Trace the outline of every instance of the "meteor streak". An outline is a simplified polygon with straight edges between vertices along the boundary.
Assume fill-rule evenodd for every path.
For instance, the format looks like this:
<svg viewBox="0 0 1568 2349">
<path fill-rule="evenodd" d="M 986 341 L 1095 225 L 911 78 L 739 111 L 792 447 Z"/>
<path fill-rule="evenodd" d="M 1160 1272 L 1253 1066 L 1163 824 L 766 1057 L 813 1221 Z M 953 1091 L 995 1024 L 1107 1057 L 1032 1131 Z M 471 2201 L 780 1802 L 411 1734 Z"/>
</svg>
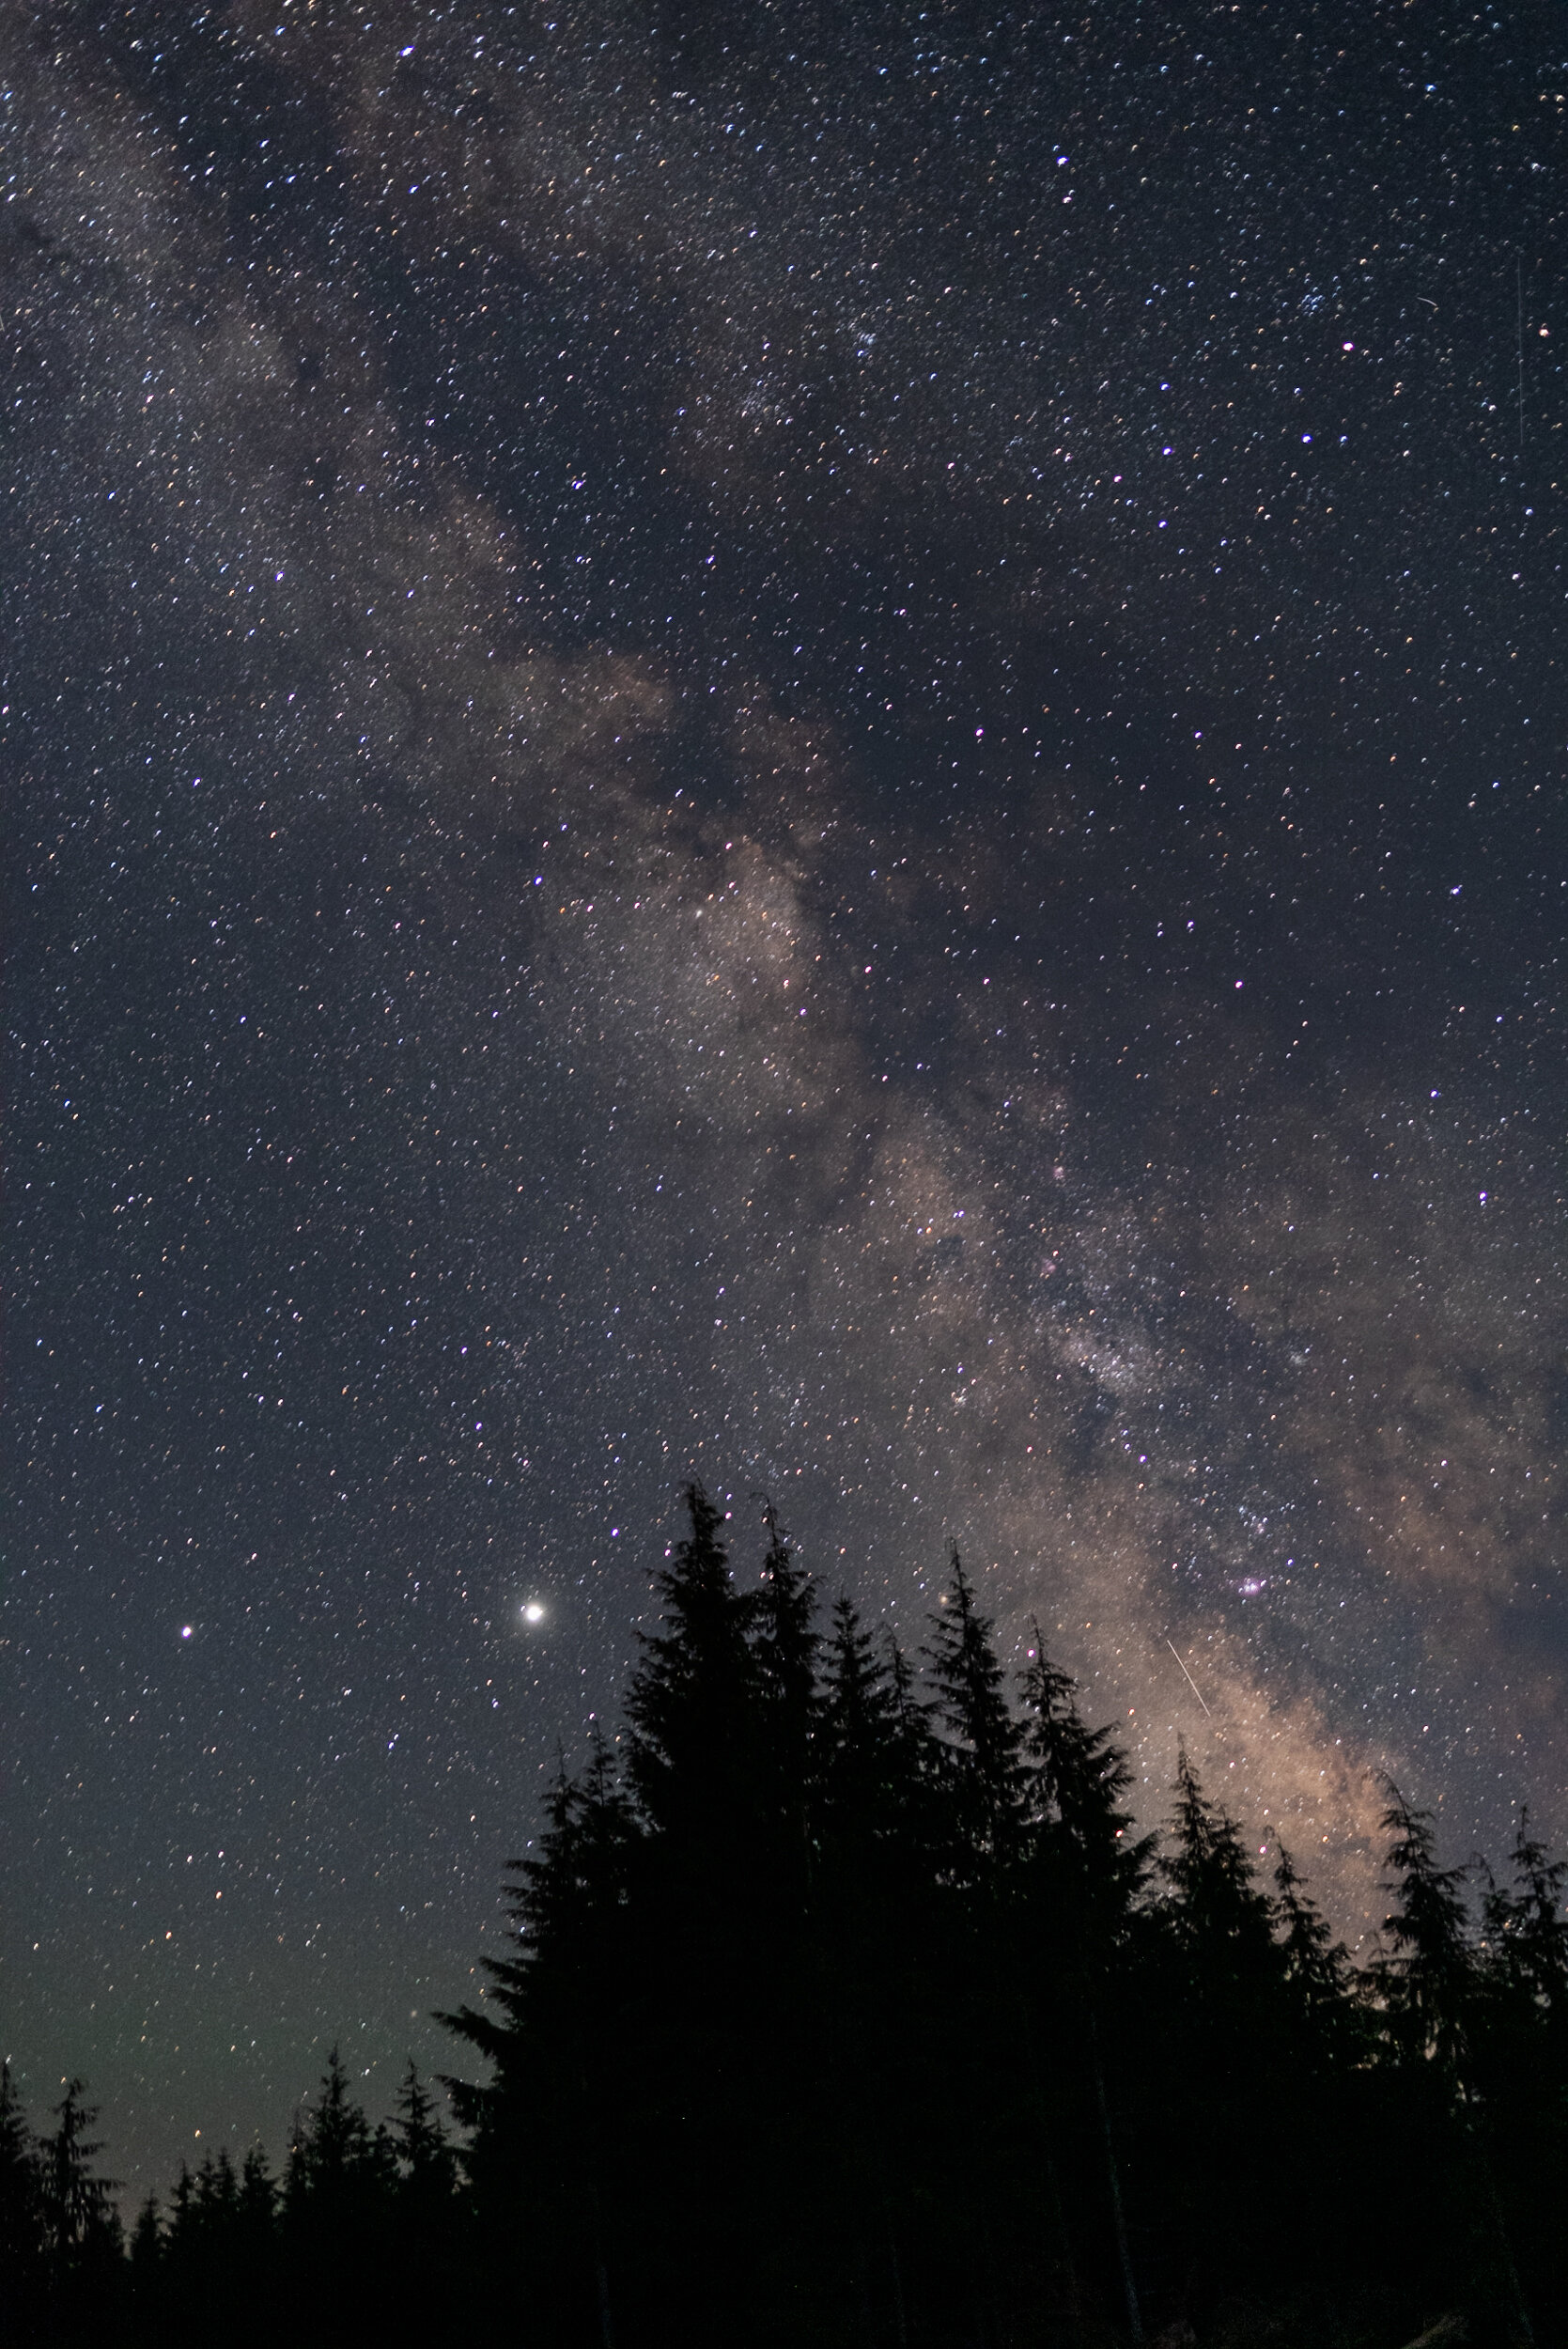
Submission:
<svg viewBox="0 0 1568 2349">
<path fill-rule="evenodd" d="M 1195 1681 L 1172 1641 L 1168 1638 L 1167 1643 L 1193 1691 L 1194 1695 L 1207 1716 L 1213 1718 L 1211 1710 L 1203 1700 Z"/>
</svg>

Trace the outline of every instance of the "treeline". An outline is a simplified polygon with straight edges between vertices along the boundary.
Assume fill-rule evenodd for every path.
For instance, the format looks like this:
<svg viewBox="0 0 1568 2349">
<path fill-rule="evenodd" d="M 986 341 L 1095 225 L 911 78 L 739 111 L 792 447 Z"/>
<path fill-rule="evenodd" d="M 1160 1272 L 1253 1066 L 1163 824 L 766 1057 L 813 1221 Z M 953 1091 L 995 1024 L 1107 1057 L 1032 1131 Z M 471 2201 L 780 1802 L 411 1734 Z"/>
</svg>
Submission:
<svg viewBox="0 0 1568 2349">
<path fill-rule="evenodd" d="M 509 1897 L 518 1940 L 475 2004 L 443 2019 L 486 2061 L 484 2084 L 448 2082 L 465 2134 L 459 2155 L 411 2071 L 392 2124 L 372 2129 L 334 2061 L 275 2185 L 256 2155 L 237 2173 L 222 2153 L 141 2217 L 120 2259 L 74 2091 L 75 2154 L 36 2147 L 6 2099 L 6 2259 L 65 2325 L 114 2304 L 146 2339 L 322 2337 L 369 2318 L 393 2339 L 494 2328 L 542 2349 L 862 2343 L 865 2349 L 1085 2349 L 1140 2340 L 1393 2349 L 1442 2320 L 1483 2349 L 1568 2339 L 1568 1873 L 1520 1825 L 1508 1880 L 1438 1862 L 1430 1817 L 1387 1789 L 1389 1915 L 1378 1953 L 1359 1968 L 1334 1939 L 1290 1853 L 1250 1840 L 1183 1757 L 1164 1838 L 1137 1831 L 1126 1757 L 1037 1639 L 1013 1688 L 960 1559 L 913 1659 L 839 1599 L 829 1619 L 770 1508 L 759 1582 L 736 1582 L 719 1510 L 692 1486 L 686 1531 L 655 1580 L 660 1617 L 629 1688 L 624 1733 L 556 1788 L 541 1835 L 515 1867 Z"/>
<path fill-rule="evenodd" d="M 180 2173 L 167 2198 L 149 2197 L 127 2238 L 115 2203 L 116 2183 L 97 2170 L 96 2112 L 84 2103 L 84 2082 L 70 2079 L 49 2134 L 34 2137 L 7 2071 L 0 2071 L 0 2340 L 23 2345 L 123 2340 L 172 2342 L 338 2339 L 365 2320 L 396 2339 L 427 2337 L 463 2295 L 456 2263 L 472 2223 L 458 2155 L 429 2087 L 410 2064 L 392 2121 L 371 2127 L 334 2048 L 314 2099 L 296 2114 L 282 2176 L 275 2176 L 261 2147 L 249 2148 L 239 2168 L 224 2145 Z"/>
</svg>

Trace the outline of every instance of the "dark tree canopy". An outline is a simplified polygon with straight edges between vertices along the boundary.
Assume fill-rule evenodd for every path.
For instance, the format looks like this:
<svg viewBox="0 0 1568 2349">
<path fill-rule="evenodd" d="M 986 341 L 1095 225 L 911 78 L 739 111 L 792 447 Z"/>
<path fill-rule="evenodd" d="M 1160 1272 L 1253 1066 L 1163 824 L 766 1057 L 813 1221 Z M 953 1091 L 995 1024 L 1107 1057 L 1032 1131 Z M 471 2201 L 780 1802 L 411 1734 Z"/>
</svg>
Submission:
<svg viewBox="0 0 1568 2349">
<path fill-rule="evenodd" d="M 477 2076 L 446 2081 L 458 2124 L 411 2062 L 383 2119 L 372 2118 L 337 2047 L 298 2114 L 280 2180 L 259 2148 L 215 2147 L 139 2212 L 124 2256 L 83 2084 L 70 2081 L 41 2140 L 0 2072 L 0 2259 L 23 2341 L 83 2342 L 119 2328 L 134 2342 L 509 2339 L 524 2349 L 721 2349 L 741 2341 L 788 2349 L 1104 2349 L 1150 2335 L 1207 2349 L 1398 2349 L 1417 2336 L 1511 2349 L 1568 2339 L 1561 2213 L 1568 2201 L 1568 1872 L 1520 1819 L 1506 1882 L 1441 1858 L 1434 1817 L 1388 1786 L 1384 1947 L 1358 1969 L 1282 1843 L 1250 1838 L 1182 1750 L 1164 1839 L 1137 1826 L 1129 1757 L 1034 1631 L 1010 1656 L 959 1553 L 912 1658 L 840 1595 L 822 1622 L 817 1586 L 766 1499 L 755 1580 L 737 1578 L 724 1515 L 697 1484 L 652 1585 L 656 1608 L 617 1737 L 596 1735 L 580 1773 L 563 1766 L 505 1892 L 512 1946 L 482 1966 L 483 1993 L 446 2020 Z"/>
</svg>

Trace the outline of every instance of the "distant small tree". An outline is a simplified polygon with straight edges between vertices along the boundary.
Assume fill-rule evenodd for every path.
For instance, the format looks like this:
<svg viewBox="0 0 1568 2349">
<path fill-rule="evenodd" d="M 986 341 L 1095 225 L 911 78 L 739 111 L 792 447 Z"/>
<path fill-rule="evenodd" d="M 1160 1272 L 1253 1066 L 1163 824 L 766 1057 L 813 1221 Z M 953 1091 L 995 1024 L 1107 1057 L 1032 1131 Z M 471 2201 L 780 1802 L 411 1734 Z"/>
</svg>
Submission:
<svg viewBox="0 0 1568 2349">
<path fill-rule="evenodd" d="M 164 2239 L 159 2197 L 149 2193 L 139 2211 L 131 2233 L 130 2253 L 133 2282 L 139 2295 L 154 2285 L 163 2262 Z"/>
<path fill-rule="evenodd" d="M 384 2131 L 372 2131 L 364 2110 L 351 2094 L 347 2069 L 335 2046 L 331 2051 L 315 2105 L 297 2116 L 285 2183 L 286 2206 L 295 2215 L 314 2204 L 322 2217 L 365 2216 L 370 2205 L 388 2195 L 396 2172 L 392 2144 Z"/>
<path fill-rule="evenodd" d="M 421 2078 L 411 2057 L 397 2095 L 396 2115 L 392 2126 L 406 2198 L 424 2211 L 448 2204 L 458 2185 L 458 2166 L 456 2153 L 442 2124 L 436 2101 Z"/>
<path fill-rule="evenodd" d="M 195 2202 L 200 2222 L 208 2232 L 225 2232 L 234 2219 L 239 2207 L 240 2186 L 226 2144 L 206 2154 L 195 2181 Z"/>
<path fill-rule="evenodd" d="M 252 2239 L 264 2241 L 271 2232 L 276 2217 L 277 2191 L 265 2150 L 258 2144 L 253 2144 L 246 2152 L 241 2170 L 238 2205 L 240 2222 Z"/>
</svg>

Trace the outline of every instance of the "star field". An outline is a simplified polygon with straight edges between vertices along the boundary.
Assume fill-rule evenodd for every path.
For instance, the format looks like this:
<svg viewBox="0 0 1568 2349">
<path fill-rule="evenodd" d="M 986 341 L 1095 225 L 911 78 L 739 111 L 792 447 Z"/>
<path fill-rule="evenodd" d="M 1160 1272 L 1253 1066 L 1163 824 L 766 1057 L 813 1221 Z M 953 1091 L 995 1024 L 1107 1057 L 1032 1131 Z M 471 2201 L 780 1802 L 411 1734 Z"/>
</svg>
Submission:
<svg viewBox="0 0 1568 2349">
<path fill-rule="evenodd" d="M 546 1779 L 615 1707 L 679 1486 L 694 1471 L 727 1498 L 749 1574 L 753 1491 L 770 1489 L 826 1590 L 846 1583 L 912 1644 L 956 1538 L 1016 1657 L 1034 1615 L 1129 1741 L 1157 1823 L 1181 1735 L 1241 1816 L 1281 1822 L 1355 1938 L 1376 1921 L 1374 1766 L 1440 1808 L 1452 1858 L 1507 1842 L 1516 1804 L 1568 1835 L 1561 1708 L 1564 778 L 1562 176 L 1568 53 L 1552 12 L 1204 7 L 1046 18 L 974 8 L 238 5 L 29 10 L 4 31 L 5 647 L 9 1486 L 3 1615 L 8 2050 L 31 2102 L 85 2071 L 124 2180 L 159 2185 L 201 2132 L 272 2143 L 337 2039 L 373 2107 L 405 2062 L 452 2063 L 428 2011 L 464 1996 Z"/>
</svg>

